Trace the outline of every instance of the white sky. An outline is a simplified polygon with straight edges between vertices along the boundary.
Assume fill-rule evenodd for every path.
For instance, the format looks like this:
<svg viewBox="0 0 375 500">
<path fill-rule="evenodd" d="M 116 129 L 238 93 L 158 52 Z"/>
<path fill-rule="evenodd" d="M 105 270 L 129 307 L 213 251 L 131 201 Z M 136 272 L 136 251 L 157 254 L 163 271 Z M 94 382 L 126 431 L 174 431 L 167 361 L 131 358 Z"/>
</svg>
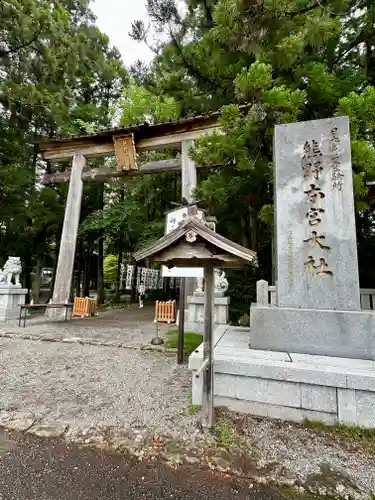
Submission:
<svg viewBox="0 0 375 500">
<path fill-rule="evenodd" d="M 148 20 L 145 5 L 145 0 L 93 0 L 91 6 L 92 9 L 97 18 L 96 23 L 100 30 L 108 35 L 112 44 L 118 48 L 122 56 L 123 61 L 128 67 L 138 59 L 148 63 L 153 57 L 153 53 L 145 44 L 136 42 L 131 39 L 128 34 L 131 29 L 132 22 L 139 19 L 145 21 L 146 27 Z"/>
</svg>

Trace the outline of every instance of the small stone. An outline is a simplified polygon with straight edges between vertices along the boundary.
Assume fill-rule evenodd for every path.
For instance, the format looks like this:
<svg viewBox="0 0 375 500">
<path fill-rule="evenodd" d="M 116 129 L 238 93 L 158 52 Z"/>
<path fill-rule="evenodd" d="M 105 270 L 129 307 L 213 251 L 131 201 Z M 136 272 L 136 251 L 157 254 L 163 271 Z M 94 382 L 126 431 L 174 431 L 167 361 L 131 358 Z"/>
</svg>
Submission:
<svg viewBox="0 0 375 500">
<path fill-rule="evenodd" d="M 199 461 L 200 460 L 196 457 L 190 456 L 185 456 L 184 459 L 188 464 L 193 465 L 198 463 Z"/>
<path fill-rule="evenodd" d="M 326 496 L 327 494 L 327 488 L 324 486 L 322 486 L 318 488 L 318 492 L 320 496 Z"/>
<path fill-rule="evenodd" d="M 259 477 L 258 477 L 254 479 L 257 484 L 263 485 L 267 485 L 267 479 L 265 477 L 261 476 Z"/>
<path fill-rule="evenodd" d="M 345 486 L 342 484 L 337 484 L 336 487 L 336 491 L 339 493 L 343 493 L 345 490 Z"/>
<path fill-rule="evenodd" d="M 25 431 L 25 430 L 30 428 L 35 422 L 35 420 L 31 418 L 16 418 L 6 422 L 6 428 L 12 430 L 21 431 Z"/>
<path fill-rule="evenodd" d="M 58 437 L 62 436 L 65 432 L 66 430 L 66 426 L 49 424 L 39 424 L 35 426 L 29 431 L 29 432 L 38 436 L 41 437 L 47 438 L 52 437 Z"/>
<path fill-rule="evenodd" d="M 122 438 L 116 438 L 113 443 L 117 449 L 126 449 L 130 448 L 131 444 L 131 442 L 128 438 L 124 437 Z"/>
<path fill-rule="evenodd" d="M 296 483 L 296 478 L 284 478 L 282 481 L 283 485 L 289 487 L 294 486 Z"/>
<path fill-rule="evenodd" d="M 182 457 L 178 454 L 174 454 L 166 457 L 168 462 L 171 464 L 176 465 L 182 465 L 183 461 Z"/>
<path fill-rule="evenodd" d="M 230 462 L 220 456 L 214 456 L 212 459 L 213 464 L 216 465 L 216 466 L 219 470 L 224 471 L 230 470 L 230 466 L 231 466 Z"/>
</svg>

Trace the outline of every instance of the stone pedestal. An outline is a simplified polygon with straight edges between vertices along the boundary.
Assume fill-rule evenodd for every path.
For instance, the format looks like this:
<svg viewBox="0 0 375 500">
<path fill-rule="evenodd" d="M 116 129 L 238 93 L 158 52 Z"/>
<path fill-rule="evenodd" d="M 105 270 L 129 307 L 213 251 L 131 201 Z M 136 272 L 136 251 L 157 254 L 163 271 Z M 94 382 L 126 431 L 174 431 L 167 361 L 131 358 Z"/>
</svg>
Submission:
<svg viewBox="0 0 375 500">
<path fill-rule="evenodd" d="M 12 285 L 7 285 L 5 286 L 0 286 L 0 322 L 5 322 L 11 320 L 18 319 L 20 311 L 19 305 L 25 304 L 25 297 L 27 293 L 27 289 L 23 289 L 23 288 Z"/>
<path fill-rule="evenodd" d="M 248 348 L 248 334 L 246 329 L 235 327 L 221 327 L 216 330 L 214 335 L 215 347 L 215 406 L 225 406 L 233 411 L 286 420 L 302 422 L 306 419 L 332 424 L 352 425 L 370 428 L 375 428 L 375 361 L 295 353 L 291 351 L 286 353 L 274 351 L 254 350 Z M 189 367 L 192 372 L 192 405 L 202 405 L 202 373 L 196 376 L 203 362 L 203 344 L 189 357 Z"/>
<path fill-rule="evenodd" d="M 251 305 L 250 316 L 251 320 L 250 339 L 250 348 L 255 349 L 301 353 L 306 353 L 314 355 L 333 356 L 371 360 L 375 360 L 375 311 L 338 311 L 330 310 L 277 307 L 271 304 L 267 305 L 257 303 Z"/>
<path fill-rule="evenodd" d="M 189 296 L 187 300 L 188 307 L 185 318 L 185 331 L 189 331 L 203 333 L 204 327 L 204 294 L 196 293 L 192 296 Z M 214 326 L 216 327 L 220 325 L 227 325 L 229 320 L 229 311 L 230 297 L 225 297 L 216 295 L 214 298 L 214 305 L 213 309 L 214 313 Z"/>
</svg>

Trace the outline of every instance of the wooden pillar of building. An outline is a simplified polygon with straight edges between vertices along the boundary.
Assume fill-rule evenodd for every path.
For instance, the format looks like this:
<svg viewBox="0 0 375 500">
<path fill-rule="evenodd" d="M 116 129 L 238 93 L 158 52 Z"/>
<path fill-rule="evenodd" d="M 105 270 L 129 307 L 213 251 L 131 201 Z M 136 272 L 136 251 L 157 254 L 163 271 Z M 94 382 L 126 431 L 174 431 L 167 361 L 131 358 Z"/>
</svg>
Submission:
<svg viewBox="0 0 375 500">
<path fill-rule="evenodd" d="M 64 303 L 70 299 L 76 245 L 80 215 L 83 188 L 82 173 L 86 163 L 86 158 L 80 154 L 75 154 L 73 158 L 69 187 L 66 203 L 63 227 L 60 246 L 54 286 L 52 302 L 56 304 Z M 50 316 L 59 316 L 61 310 L 57 309 L 48 309 L 46 313 Z"/>
</svg>

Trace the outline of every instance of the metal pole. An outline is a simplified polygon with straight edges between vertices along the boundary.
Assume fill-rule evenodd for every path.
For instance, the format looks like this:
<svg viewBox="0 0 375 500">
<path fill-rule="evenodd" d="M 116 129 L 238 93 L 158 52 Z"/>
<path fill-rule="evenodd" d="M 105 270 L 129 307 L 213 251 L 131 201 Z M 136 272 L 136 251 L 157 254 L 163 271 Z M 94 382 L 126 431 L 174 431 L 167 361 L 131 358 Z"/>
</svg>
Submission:
<svg viewBox="0 0 375 500">
<path fill-rule="evenodd" d="M 179 310 L 179 321 L 178 344 L 178 353 L 177 360 L 178 364 L 183 364 L 184 360 L 184 334 L 185 312 L 185 298 L 186 282 L 186 278 L 180 278 L 180 287 Z"/>
<path fill-rule="evenodd" d="M 212 317 L 213 311 L 212 307 L 213 301 L 214 271 L 212 267 L 204 267 L 204 328 L 203 351 L 203 362 L 207 363 L 207 367 L 203 372 L 203 383 L 202 406 L 202 426 L 209 429 L 213 427 L 214 411 L 214 396 L 213 385 L 214 381 L 213 352 L 213 321 Z"/>
</svg>

